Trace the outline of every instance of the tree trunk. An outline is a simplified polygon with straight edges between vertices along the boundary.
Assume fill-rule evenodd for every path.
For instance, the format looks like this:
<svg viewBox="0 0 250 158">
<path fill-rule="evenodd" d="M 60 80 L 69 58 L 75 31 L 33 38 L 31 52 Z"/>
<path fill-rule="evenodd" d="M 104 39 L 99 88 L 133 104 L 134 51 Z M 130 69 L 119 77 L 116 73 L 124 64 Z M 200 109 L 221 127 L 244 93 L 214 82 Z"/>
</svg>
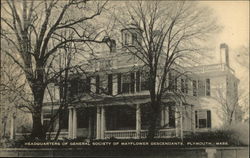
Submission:
<svg viewBox="0 0 250 158">
<path fill-rule="evenodd" d="M 157 123 L 159 116 L 159 104 L 155 103 L 151 103 L 154 105 L 151 105 L 152 111 L 150 119 L 150 126 L 149 126 L 147 138 L 149 139 L 153 139 L 155 136 L 156 131 Z"/>
<path fill-rule="evenodd" d="M 46 139 L 46 131 L 45 131 L 41 122 L 41 113 L 35 112 L 37 113 L 33 113 L 32 120 L 33 118 L 33 126 L 31 135 L 31 139 L 39 139 L 43 140 Z"/>
<path fill-rule="evenodd" d="M 34 83 L 32 87 L 32 90 L 34 98 L 34 106 L 32 114 L 33 124 L 31 136 L 32 139 L 46 139 L 46 129 L 43 127 L 41 117 L 42 114 L 43 100 L 45 89 L 42 81 L 38 79 L 37 82 Z"/>
<path fill-rule="evenodd" d="M 154 111 L 154 114 L 153 112 L 150 118 L 150 125 L 148 130 L 148 134 L 147 138 L 149 139 L 153 139 L 155 135 L 156 127 L 157 115 Z"/>
</svg>

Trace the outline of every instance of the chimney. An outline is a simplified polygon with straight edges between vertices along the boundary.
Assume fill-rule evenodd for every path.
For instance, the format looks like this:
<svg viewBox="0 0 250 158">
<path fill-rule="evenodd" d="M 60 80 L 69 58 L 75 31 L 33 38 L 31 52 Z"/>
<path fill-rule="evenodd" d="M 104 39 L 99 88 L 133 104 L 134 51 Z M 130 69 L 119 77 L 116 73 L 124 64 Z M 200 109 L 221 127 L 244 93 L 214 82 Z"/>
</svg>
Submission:
<svg viewBox="0 0 250 158">
<path fill-rule="evenodd" d="M 105 42 L 108 46 L 110 50 L 110 53 L 112 53 L 116 51 L 116 41 L 115 40 L 110 38 L 111 37 L 105 36 L 102 40 L 102 42 Z"/>
<path fill-rule="evenodd" d="M 221 64 L 224 64 L 228 66 L 229 68 L 229 52 L 228 45 L 224 43 L 220 44 L 220 60 Z"/>
<path fill-rule="evenodd" d="M 110 41 L 110 45 L 109 48 L 110 46 L 110 51 L 111 53 L 116 52 L 116 41 L 113 39 L 111 39 Z"/>
</svg>

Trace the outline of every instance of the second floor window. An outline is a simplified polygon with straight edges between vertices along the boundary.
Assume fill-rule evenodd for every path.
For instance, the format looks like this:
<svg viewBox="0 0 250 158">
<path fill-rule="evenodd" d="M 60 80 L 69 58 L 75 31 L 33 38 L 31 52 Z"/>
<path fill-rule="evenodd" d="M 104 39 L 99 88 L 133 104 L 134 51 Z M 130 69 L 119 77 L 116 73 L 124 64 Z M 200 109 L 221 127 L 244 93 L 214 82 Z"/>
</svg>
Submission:
<svg viewBox="0 0 250 158">
<path fill-rule="evenodd" d="M 125 37 L 124 42 L 125 45 L 129 45 L 129 34 L 127 33 L 125 33 L 125 36 L 124 39 Z"/>
<path fill-rule="evenodd" d="M 206 96 L 210 96 L 210 92 L 211 94 L 210 89 L 210 79 L 206 79 Z"/>
<path fill-rule="evenodd" d="M 197 81 L 195 80 L 192 81 L 193 89 L 193 96 L 197 96 Z"/>
<path fill-rule="evenodd" d="M 149 82 L 149 74 L 146 72 L 142 72 L 141 75 L 141 91 L 148 90 L 149 90 L 150 83 Z"/>
<path fill-rule="evenodd" d="M 138 72 L 133 72 L 121 74 L 117 74 L 117 80 L 118 84 L 117 89 L 119 94 L 124 93 L 131 93 L 138 92 L 142 91 L 149 90 L 148 74 L 147 73 L 143 73 L 140 71 L 136 71 Z"/>
<path fill-rule="evenodd" d="M 137 35 L 138 34 L 134 33 L 132 35 L 132 44 L 135 45 L 138 43 Z"/>
<path fill-rule="evenodd" d="M 84 79 L 76 78 L 72 79 L 70 82 L 70 96 L 72 97 L 83 94 L 84 93 L 89 93 L 90 91 L 90 82 L 91 78 L 89 77 L 88 77 Z"/>
</svg>

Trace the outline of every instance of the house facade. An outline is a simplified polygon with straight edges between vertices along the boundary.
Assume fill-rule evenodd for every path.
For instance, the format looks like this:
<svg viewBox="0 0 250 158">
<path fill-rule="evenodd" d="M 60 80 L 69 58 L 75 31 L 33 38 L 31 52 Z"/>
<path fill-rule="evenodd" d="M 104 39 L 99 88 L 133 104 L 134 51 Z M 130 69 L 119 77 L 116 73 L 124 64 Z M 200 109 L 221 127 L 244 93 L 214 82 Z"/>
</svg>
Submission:
<svg viewBox="0 0 250 158">
<path fill-rule="evenodd" d="M 101 139 L 116 138 L 120 139 L 135 138 L 145 138 L 148 133 L 150 110 L 148 105 L 150 102 L 149 85 L 147 79 L 147 72 L 143 67 L 143 63 L 137 58 L 123 48 L 119 49 L 114 48 L 116 45 L 114 40 L 110 40 L 110 51 L 94 59 L 90 59 L 89 63 L 84 74 L 71 75 L 68 90 L 68 96 L 70 100 L 68 108 L 63 114 L 59 116 L 55 122 L 53 135 L 60 128 L 60 138 L 66 137 L 72 139 L 79 137 L 94 139 Z M 234 74 L 234 70 L 230 68 L 228 46 L 221 43 L 220 48 L 221 61 L 216 64 L 180 68 L 176 65 L 176 70 L 167 74 L 166 87 L 171 87 L 163 96 L 161 110 L 157 125 L 156 138 L 182 137 L 193 132 L 199 132 L 206 131 L 218 128 L 223 125 L 223 110 L 221 107 L 220 99 L 228 100 L 226 102 L 234 102 L 237 97 L 238 85 L 239 81 Z M 121 30 L 123 45 L 127 46 L 136 44 L 136 41 L 140 41 L 140 30 L 130 28 Z M 60 106 L 59 97 L 59 88 L 55 85 L 51 85 L 52 95 L 54 97 L 53 112 L 55 113 Z M 42 119 L 44 124 L 50 120 L 51 114 L 51 104 L 49 102 L 44 106 Z M 179 72 L 188 72 L 186 76 L 177 77 Z M 49 97 L 45 95 L 45 99 Z M 181 96 L 179 100 L 177 96 Z"/>
</svg>

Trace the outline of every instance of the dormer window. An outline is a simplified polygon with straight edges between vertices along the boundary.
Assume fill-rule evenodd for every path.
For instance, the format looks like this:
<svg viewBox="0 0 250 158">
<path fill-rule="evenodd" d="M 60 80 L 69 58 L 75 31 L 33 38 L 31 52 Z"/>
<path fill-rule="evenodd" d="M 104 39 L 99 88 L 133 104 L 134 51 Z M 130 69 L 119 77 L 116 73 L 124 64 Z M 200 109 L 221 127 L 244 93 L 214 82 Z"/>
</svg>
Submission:
<svg viewBox="0 0 250 158">
<path fill-rule="evenodd" d="M 138 43 L 137 36 L 137 34 L 136 33 L 132 33 L 132 44 L 135 45 Z"/>
<path fill-rule="evenodd" d="M 138 46 L 138 43 L 141 43 L 141 38 L 140 38 L 142 35 L 142 31 L 140 29 L 131 27 L 132 28 L 126 28 L 121 30 L 122 34 L 122 42 L 123 46 Z"/>
<path fill-rule="evenodd" d="M 125 33 L 125 45 L 129 45 L 129 41 L 131 41 L 129 39 L 130 37 L 128 33 Z"/>
</svg>

